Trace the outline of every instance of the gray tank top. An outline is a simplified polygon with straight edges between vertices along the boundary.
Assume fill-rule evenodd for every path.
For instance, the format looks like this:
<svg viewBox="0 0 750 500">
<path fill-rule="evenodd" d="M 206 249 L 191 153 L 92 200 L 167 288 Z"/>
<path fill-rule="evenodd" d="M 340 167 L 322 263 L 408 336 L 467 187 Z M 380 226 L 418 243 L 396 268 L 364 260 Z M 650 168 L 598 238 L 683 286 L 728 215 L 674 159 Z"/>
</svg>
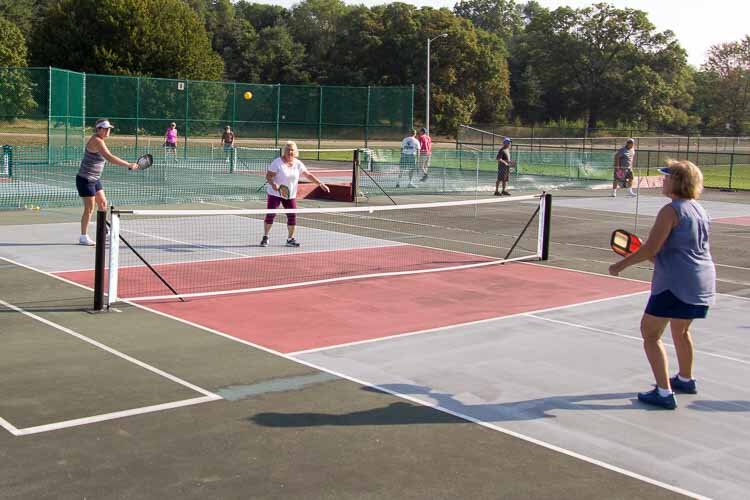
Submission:
<svg viewBox="0 0 750 500">
<path fill-rule="evenodd" d="M 77 175 L 90 181 L 96 181 L 100 179 L 105 165 L 105 159 L 99 152 L 93 153 L 86 149 Z"/>
<path fill-rule="evenodd" d="M 701 205 L 694 200 L 677 199 L 670 203 L 678 215 L 678 224 L 672 230 L 664 245 L 656 256 L 652 281 L 652 294 L 656 294 L 669 290 L 679 299 L 687 304 L 702 305 L 714 305 L 716 274 L 709 247 L 710 218 Z"/>
</svg>

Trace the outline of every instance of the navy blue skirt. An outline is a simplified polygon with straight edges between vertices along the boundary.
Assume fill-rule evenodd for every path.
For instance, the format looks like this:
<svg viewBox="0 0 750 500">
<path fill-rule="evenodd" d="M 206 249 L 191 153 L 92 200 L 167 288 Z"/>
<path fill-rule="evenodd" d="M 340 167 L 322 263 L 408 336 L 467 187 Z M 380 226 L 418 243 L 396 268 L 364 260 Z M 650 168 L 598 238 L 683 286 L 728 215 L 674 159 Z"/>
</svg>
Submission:
<svg viewBox="0 0 750 500">
<path fill-rule="evenodd" d="M 705 305 L 700 305 L 688 304 L 678 299 L 671 291 L 667 290 L 656 295 L 651 295 L 645 310 L 647 314 L 658 317 L 684 319 L 699 319 L 706 318 L 708 312 L 709 306 Z"/>
</svg>

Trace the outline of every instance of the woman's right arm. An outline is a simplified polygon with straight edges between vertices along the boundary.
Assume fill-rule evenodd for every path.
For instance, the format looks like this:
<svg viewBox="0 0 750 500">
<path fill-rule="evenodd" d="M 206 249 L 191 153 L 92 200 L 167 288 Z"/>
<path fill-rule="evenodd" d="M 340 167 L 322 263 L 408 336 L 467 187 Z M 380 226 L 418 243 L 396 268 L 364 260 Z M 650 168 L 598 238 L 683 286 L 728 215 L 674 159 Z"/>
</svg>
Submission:
<svg viewBox="0 0 750 500">
<path fill-rule="evenodd" d="M 92 145 L 95 146 L 98 151 L 108 162 L 131 169 L 138 169 L 137 163 L 131 163 L 121 159 L 110 152 L 104 141 L 99 138 L 95 138 Z"/>
</svg>

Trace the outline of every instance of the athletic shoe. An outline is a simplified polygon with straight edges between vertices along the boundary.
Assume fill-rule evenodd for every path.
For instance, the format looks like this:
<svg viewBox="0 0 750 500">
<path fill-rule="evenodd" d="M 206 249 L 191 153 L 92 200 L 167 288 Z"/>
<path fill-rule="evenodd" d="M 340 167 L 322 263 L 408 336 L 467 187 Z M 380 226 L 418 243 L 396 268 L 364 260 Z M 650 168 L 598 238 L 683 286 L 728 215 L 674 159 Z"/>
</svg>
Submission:
<svg viewBox="0 0 750 500">
<path fill-rule="evenodd" d="M 665 397 L 660 395 L 657 386 L 651 391 L 638 393 L 637 396 L 638 400 L 646 404 L 657 406 L 667 409 L 674 410 L 677 406 L 676 398 L 673 393 Z"/>
<path fill-rule="evenodd" d="M 425 182 L 428 178 L 428 174 L 425 173 L 423 177 L 420 180 L 420 182 Z"/>
<path fill-rule="evenodd" d="M 396 183 L 395 188 L 400 188 L 400 184 L 398 183 Z"/>
<path fill-rule="evenodd" d="M 680 378 L 676 375 L 670 379 L 670 384 L 674 392 L 689 394 L 697 394 L 697 390 L 695 378 L 686 382 L 679 379 Z"/>
<path fill-rule="evenodd" d="M 286 246 L 289 247 L 298 247 L 301 245 L 293 238 L 288 238 L 286 242 Z"/>
<path fill-rule="evenodd" d="M 261 241 L 260 244 L 261 247 L 267 247 L 269 242 L 269 240 L 268 236 L 263 236 Z"/>
<path fill-rule="evenodd" d="M 630 197 L 635 197 L 638 195 L 634 192 L 629 192 L 628 195 Z"/>
<path fill-rule="evenodd" d="M 412 182 L 411 181 L 408 185 L 409 188 L 415 188 L 418 186 Z"/>
<path fill-rule="evenodd" d="M 79 245 L 88 246 L 95 246 L 95 241 L 94 241 L 87 235 L 81 235 L 79 238 Z"/>
<path fill-rule="evenodd" d="M 617 196 L 616 193 L 617 192 L 612 192 L 611 195 L 611 197 L 615 197 Z"/>
<path fill-rule="evenodd" d="M 501 193 L 497 191 L 495 191 L 493 195 L 496 196 L 501 196 Z"/>
<path fill-rule="evenodd" d="M 501 195 L 506 196 L 511 196 L 511 193 L 507 191 L 503 191 L 502 190 Z"/>
</svg>

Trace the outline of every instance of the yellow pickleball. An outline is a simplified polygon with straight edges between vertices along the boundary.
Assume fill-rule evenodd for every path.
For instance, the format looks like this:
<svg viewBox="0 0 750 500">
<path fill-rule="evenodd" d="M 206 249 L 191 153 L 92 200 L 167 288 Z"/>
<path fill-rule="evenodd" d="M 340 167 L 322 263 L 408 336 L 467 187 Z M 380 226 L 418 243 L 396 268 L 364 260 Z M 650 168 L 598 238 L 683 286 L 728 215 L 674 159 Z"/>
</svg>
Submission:
<svg viewBox="0 0 750 500">
<path fill-rule="evenodd" d="M 243 96 L 245 100 L 249 100 L 251 99 L 253 95 L 252 92 L 248 91 L 246 91 L 243 95 Z"/>
</svg>

